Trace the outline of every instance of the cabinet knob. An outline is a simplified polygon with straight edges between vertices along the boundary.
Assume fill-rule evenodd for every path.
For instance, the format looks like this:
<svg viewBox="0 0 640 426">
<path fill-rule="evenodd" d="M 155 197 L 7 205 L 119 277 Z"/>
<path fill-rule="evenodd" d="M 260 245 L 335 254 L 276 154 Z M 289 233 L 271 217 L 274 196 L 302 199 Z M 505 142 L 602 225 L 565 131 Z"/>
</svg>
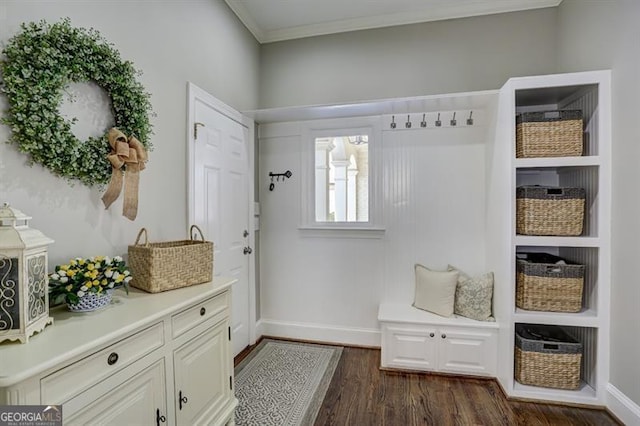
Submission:
<svg viewBox="0 0 640 426">
<path fill-rule="evenodd" d="M 158 409 L 157 408 L 156 415 L 156 422 L 157 426 L 160 426 L 160 423 L 165 423 L 166 421 L 166 417 L 160 414 L 160 410 Z"/>
<path fill-rule="evenodd" d="M 180 391 L 179 394 L 179 408 L 181 411 L 184 404 L 185 406 L 188 401 L 187 397 L 182 395 L 182 391 Z"/>
<path fill-rule="evenodd" d="M 434 331 L 433 333 L 432 331 L 429 336 L 433 338 L 435 335 Z"/>
<path fill-rule="evenodd" d="M 446 338 L 446 334 L 443 333 L 441 336 L 443 339 Z"/>
<path fill-rule="evenodd" d="M 108 357 L 107 361 L 108 365 L 113 365 L 118 361 L 119 357 L 119 356 L 116 352 L 112 352 Z"/>
<path fill-rule="evenodd" d="M 200 315 L 203 316 L 204 316 L 206 312 L 206 308 L 205 307 L 201 307 L 200 311 Z"/>
</svg>

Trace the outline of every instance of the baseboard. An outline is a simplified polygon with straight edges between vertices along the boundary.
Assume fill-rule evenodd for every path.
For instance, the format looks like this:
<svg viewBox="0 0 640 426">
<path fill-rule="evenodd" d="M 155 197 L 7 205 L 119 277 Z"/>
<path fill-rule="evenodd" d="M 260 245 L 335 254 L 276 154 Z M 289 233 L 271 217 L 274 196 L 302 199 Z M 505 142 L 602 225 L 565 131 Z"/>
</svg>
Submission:
<svg viewBox="0 0 640 426">
<path fill-rule="evenodd" d="M 381 337 L 380 329 L 370 329 L 346 327 L 339 327 L 331 325 L 310 323 L 303 323 L 289 322 L 265 319 L 261 319 L 256 324 L 256 336 L 268 336 L 309 341 L 328 342 L 346 345 L 370 347 L 380 347 Z"/>
<path fill-rule="evenodd" d="M 610 412 L 627 426 L 640 425 L 640 407 L 619 390 L 613 385 L 610 382 L 607 386 L 607 407 Z"/>
</svg>

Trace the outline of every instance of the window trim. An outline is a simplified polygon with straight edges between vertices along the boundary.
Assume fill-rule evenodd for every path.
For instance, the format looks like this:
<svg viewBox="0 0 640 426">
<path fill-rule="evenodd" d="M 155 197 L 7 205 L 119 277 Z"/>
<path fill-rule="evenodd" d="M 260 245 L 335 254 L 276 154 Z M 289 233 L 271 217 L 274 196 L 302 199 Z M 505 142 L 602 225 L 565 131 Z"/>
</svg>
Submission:
<svg viewBox="0 0 640 426">
<path fill-rule="evenodd" d="M 302 179 L 301 184 L 301 215 L 299 229 L 306 232 L 308 236 L 316 236 L 318 231 L 328 231 L 324 235 L 334 234 L 338 236 L 348 236 L 344 231 L 355 231 L 359 234 L 361 230 L 374 237 L 385 232 L 382 226 L 382 144 L 381 117 L 365 117 L 318 120 L 303 122 L 301 128 L 302 143 L 301 152 Z M 316 222 L 315 205 L 315 138 L 330 137 L 336 137 L 366 133 L 369 137 L 368 147 L 369 163 L 369 220 L 365 222 Z"/>
</svg>

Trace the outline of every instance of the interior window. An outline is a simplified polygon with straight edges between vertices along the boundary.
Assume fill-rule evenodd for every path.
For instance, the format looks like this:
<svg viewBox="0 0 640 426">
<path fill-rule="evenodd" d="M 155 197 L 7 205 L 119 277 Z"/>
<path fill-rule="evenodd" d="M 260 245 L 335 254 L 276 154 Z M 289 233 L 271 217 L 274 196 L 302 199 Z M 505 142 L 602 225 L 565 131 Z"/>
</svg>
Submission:
<svg viewBox="0 0 640 426">
<path fill-rule="evenodd" d="M 365 134 L 348 134 L 346 135 L 315 138 L 315 222 L 369 222 L 369 136 Z"/>
<path fill-rule="evenodd" d="M 301 137 L 305 142 L 301 151 L 302 157 L 300 223 L 300 228 L 307 236 L 333 235 L 342 237 L 377 238 L 383 235 L 381 198 L 381 143 L 382 137 L 379 117 L 350 117 L 343 118 L 307 121 L 301 129 Z"/>
</svg>

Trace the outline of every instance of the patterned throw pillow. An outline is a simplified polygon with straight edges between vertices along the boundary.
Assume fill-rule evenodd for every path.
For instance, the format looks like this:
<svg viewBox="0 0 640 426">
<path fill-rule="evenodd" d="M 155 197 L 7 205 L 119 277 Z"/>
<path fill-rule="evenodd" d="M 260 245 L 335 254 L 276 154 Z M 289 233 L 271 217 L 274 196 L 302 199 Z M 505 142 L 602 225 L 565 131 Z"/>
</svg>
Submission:
<svg viewBox="0 0 640 426">
<path fill-rule="evenodd" d="M 459 272 L 455 294 L 454 309 L 454 314 L 481 321 L 496 321 L 492 316 L 492 302 L 494 277 L 492 272 L 487 273 L 474 277 L 470 277 L 466 274 L 453 266 L 449 265 L 447 270 Z"/>
<path fill-rule="evenodd" d="M 415 277 L 416 279 L 415 294 L 413 306 L 445 317 L 449 317 L 453 315 L 455 294 L 458 276 L 458 271 L 433 271 L 421 265 L 415 264 Z"/>
</svg>

